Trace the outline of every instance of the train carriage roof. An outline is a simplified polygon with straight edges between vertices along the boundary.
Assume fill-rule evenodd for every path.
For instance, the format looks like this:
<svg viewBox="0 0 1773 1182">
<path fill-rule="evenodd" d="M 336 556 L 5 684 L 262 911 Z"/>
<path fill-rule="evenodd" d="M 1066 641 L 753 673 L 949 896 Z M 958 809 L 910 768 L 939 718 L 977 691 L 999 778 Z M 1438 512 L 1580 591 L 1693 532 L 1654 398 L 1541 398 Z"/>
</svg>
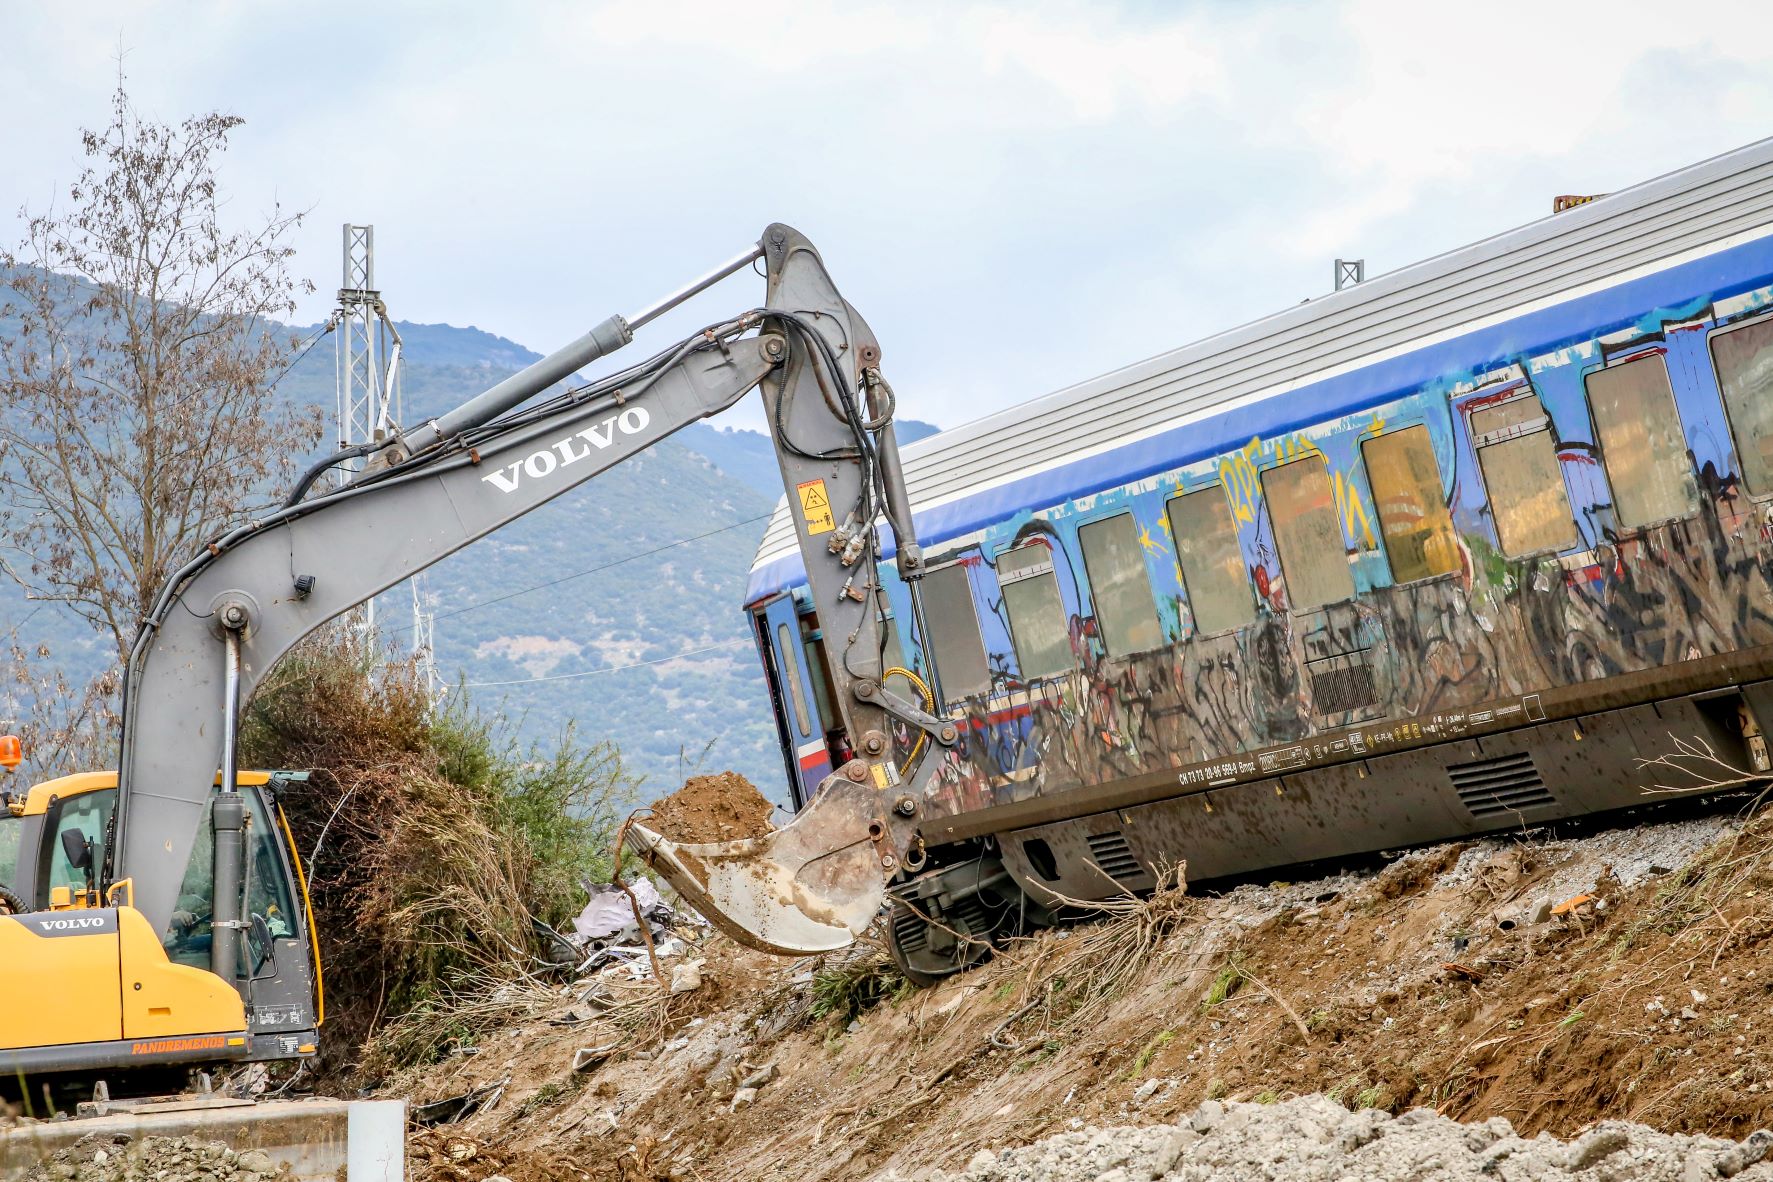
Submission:
<svg viewBox="0 0 1773 1182">
<path fill-rule="evenodd" d="M 1175 349 L 931 436 L 904 449 L 905 472 L 920 534 L 927 544 L 967 532 L 1024 504 L 1051 503 L 1093 488 L 1111 487 L 1154 471 L 1147 442 L 1186 427 L 1216 451 L 1235 444 L 1249 424 L 1239 408 L 1258 408 L 1277 396 L 1769 234 L 1773 229 L 1773 142 L 1770 138 Z M 747 603 L 805 580 L 785 500 L 773 514 L 752 567 Z M 1272 429 L 1287 429 L 1299 409 L 1291 399 Z"/>
</svg>

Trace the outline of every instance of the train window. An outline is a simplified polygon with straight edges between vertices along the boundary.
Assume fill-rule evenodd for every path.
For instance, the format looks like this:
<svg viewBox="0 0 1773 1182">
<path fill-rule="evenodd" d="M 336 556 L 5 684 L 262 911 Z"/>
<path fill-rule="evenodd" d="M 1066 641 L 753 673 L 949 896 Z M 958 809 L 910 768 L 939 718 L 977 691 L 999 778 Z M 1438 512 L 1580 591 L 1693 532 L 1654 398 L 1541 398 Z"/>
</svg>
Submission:
<svg viewBox="0 0 1773 1182">
<path fill-rule="evenodd" d="M 1255 619 L 1255 603 L 1239 547 L 1236 526 L 1222 488 L 1217 486 L 1173 497 L 1166 507 L 1196 632 L 1213 634 L 1241 627 Z"/>
<path fill-rule="evenodd" d="M 1653 354 L 1589 373 L 1585 382 L 1619 524 L 1634 528 L 1686 516 L 1698 510 L 1697 491 L 1664 359 L 1660 354 Z"/>
<path fill-rule="evenodd" d="M 790 697 L 798 731 L 802 738 L 811 737 L 808 706 L 803 685 L 795 660 L 796 644 L 788 624 L 784 622 L 778 625 L 777 650 L 782 664 L 781 678 L 790 688 Z"/>
<path fill-rule="evenodd" d="M 944 695 L 951 700 L 985 692 L 990 688 L 989 672 L 981 633 L 966 570 L 963 564 L 957 562 L 928 570 L 923 581 L 923 596 L 931 650 Z"/>
<path fill-rule="evenodd" d="M 1288 601 L 1293 611 L 1306 611 L 1354 597 L 1354 587 L 1344 539 L 1326 464 L 1321 456 L 1314 455 L 1262 472 L 1262 484 L 1283 572 Z"/>
<path fill-rule="evenodd" d="M 1715 334 L 1710 341 L 1712 356 L 1735 441 L 1743 480 L 1750 494 L 1773 493 L 1773 321 L 1765 318 Z"/>
<path fill-rule="evenodd" d="M 1073 663 L 1067 619 L 1054 571 L 1052 550 L 1046 544 L 1030 543 L 999 554 L 997 571 L 1021 675 L 1025 681 L 1070 671 Z"/>
<path fill-rule="evenodd" d="M 1079 538 L 1098 623 L 1107 652 L 1114 657 L 1157 649 L 1163 642 L 1136 525 L 1131 514 L 1125 513 L 1079 527 Z"/>
<path fill-rule="evenodd" d="M 829 666 L 825 648 L 821 641 L 816 616 L 802 614 L 799 619 L 804 656 L 812 683 L 812 698 L 815 709 L 814 717 L 821 729 L 831 720 L 838 717 L 831 691 Z"/>
<path fill-rule="evenodd" d="M 1470 426 L 1502 551 L 1512 557 L 1570 547 L 1578 540 L 1549 422 L 1536 394 L 1527 395 L 1470 411 Z"/>
<path fill-rule="evenodd" d="M 1394 581 L 1401 584 L 1457 571 L 1461 563 L 1458 543 L 1442 490 L 1441 475 L 1427 426 L 1416 425 L 1389 432 L 1363 444 L 1362 453 L 1377 511 Z"/>
</svg>

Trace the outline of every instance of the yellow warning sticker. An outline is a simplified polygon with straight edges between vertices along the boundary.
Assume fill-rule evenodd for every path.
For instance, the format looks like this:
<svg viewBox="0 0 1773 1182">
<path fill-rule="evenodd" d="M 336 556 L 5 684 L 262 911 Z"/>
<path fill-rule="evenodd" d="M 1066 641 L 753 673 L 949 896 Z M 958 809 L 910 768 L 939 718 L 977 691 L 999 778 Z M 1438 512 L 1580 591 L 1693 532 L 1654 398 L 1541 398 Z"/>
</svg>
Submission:
<svg viewBox="0 0 1773 1182">
<path fill-rule="evenodd" d="M 835 527 L 832 511 L 824 482 L 821 478 L 797 484 L 797 493 L 808 534 L 815 535 L 833 531 Z"/>
</svg>

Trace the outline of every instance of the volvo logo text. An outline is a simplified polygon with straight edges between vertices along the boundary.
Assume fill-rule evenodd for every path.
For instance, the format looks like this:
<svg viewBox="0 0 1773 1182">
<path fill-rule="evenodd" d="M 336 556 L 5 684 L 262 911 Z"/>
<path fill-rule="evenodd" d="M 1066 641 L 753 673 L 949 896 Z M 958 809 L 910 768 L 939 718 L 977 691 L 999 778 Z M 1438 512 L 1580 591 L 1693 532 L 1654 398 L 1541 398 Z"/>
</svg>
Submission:
<svg viewBox="0 0 1773 1182">
<path fill-rule="evenodd" d="M 74 931 L 106 927 L 106 920 L 102 917 L 37 920 L 37 924 L 43 931 Z"/>
<path fill-rule="evenodd" d="M 594 454 L 592 449 L 604 450 L 610 447 L 618 435 L 631 436 L 643 431 L 650 423 L 650 415 L 643 406 L 631 406 L 617 414 L 581 430 L 500 469 L 481 477 L 505 493 L 516 492 L 525 477 L 533 480 L 547 477 L 559 468 L 567 467 Z"/>
</svg>

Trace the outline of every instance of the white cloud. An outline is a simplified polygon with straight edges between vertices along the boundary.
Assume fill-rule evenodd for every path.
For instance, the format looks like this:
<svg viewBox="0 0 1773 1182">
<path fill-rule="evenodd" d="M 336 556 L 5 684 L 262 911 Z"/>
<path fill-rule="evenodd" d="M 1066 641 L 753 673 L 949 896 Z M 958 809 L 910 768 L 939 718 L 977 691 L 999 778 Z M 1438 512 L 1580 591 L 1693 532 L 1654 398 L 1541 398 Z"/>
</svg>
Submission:
<svg viewBox="0 0 1773 1182">
<path fill-rule="evenodd" d="M 880 336 L 908 413 L 951 424 L 1325 291 L 1334 256 L 1365 256 L 1376 273 L 1544 214 L 1554 192 L 1613 189 L 1773 131 L 1773 7 L 1708 8 L 1707 20 L 1672 19 L 1666 4 L 1274 5 L 783 3 L 763 14 L 710 0 L 586 4 L 256 7 L 211 3 L 0 8 L 0 34 L 17 52 L 0 86 L 13 118 L 0 208 L 41 202 L 72 174 L 76 125 L 102 119 L 120 36 L 137 99 L 164 118 L 219 105 L 247 115 L 226 178 L 242 215 L 278 199 L 313 210 L 301 256 L 321 291 L 307 310 L 318 319 L 336 282 L 338 223 L 376 222 L 381 280 L 396 315 L 480 326 L 545 350 L 726 256 L 770 219 L 791 220 L 812 235 Z M 757 294 L 729 290 L 676 322 L 698 321 Z"/>
</svg>

